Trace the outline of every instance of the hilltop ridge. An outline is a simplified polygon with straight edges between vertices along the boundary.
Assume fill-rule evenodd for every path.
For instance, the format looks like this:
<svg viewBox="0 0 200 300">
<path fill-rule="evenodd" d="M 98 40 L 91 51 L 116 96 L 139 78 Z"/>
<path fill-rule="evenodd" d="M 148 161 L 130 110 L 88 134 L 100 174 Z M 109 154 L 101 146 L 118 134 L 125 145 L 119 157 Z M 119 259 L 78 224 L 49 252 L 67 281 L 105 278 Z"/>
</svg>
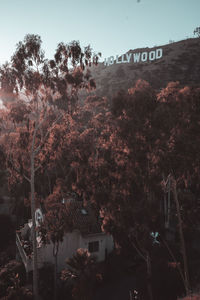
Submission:
<svg viewBox="0 0 200 300">
<path fill-rule="evenodd" d="M 102 96 L 112 96 L 122 89 L 126 90 L 134 85 L 139 78 L 147 81 L 156 89 L 160 89 L 166 86 L 168 82 L 175 81 L 179 81 L 181 85 L 200 85 L 200 38 L 189 39 L 180 41 L 161 46 L 156 46 L 152 48 L 147 47 L 130 50 L 126 53 L 131 53 L 155 51 L 156 49 L 161 48 L 163 52 L 162 56 L 160 59 L 149 61 L 133 63 L 134 62 L 116 64 L 116 60 L 112 65 L 106 66 L 102 62 L 96 67 L 91 68 L 92 77 L 96 80 L 96 89 L 93 93 Z"/>
</svg>

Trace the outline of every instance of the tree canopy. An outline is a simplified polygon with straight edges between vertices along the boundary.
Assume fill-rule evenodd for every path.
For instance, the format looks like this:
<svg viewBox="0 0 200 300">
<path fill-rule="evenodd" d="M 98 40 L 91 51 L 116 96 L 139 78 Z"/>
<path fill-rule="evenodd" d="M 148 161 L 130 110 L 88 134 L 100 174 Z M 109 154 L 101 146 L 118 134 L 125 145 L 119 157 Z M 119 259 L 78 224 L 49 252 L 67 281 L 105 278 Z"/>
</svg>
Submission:
<svg viewBox="0 0 200 300">
<path fill-rule="evenodd" d="M 200 105 L 200 89 L 196 87 L 183 87 L 177 82 L 172 82 L 160 91 L 153 89 L 147 82 L 140 80 L 127 91 L 121 91 L 111 99 L 89 96 L 81 101 L 78 96 L 78 91 L 83 88 L 89 89 L 94 88 L 95 84 L 90 75 L 89 66 L 98 62 L 98 55 L 93 55 L 89 46 L 82 51 L 79 42 L 74 41 L 69 44 L 59 43 L 53 60 L 46 60 L 41 45 L 41 38 L 36 35 L 27 35 L 23 41 L 19 43 L 10 63 L 3 65 L 0 69 L 1 96 L 7 108 L 1 111 L 1 137 L 0 150 L 2 154 L 0 161 L 1 166 L 8 169 L 8 182 L 11 192 L 24 198 L 25 205 L 32 205 L 32 213 L 39 205 L 45 205 L 47 210 L 46 227 L 49 237 L 57 247 L 62 240 L 64 232 L 66 215 L 62 208 L 61 201 L 64 195 L 75 194 L 85 202 L 91 202 L 100 213 L 102 220 L 102 230 L 112 234 L 118 247 L 137 250 L 144 258 L 150 268 L 151 253 L 154 246 L 151 233 L 159 232 L 162 237 L 164 233 L 164 224 L 163 207 L 166 181 L 169 176 L 173 179 L 172 189 L 176 191 L 180 207 L 184 233 L 194 231 L 199 222 L 198 197 L 200 189 L 199 183 L 200 161 L 199 119 Z M 177 219 L 177 213 L 174 212 L 175 226 L 181 223 Z M 174 201 L 176 196 L 170 196 Z M 172 218 L 173 208 L 170 212 Z M 57 222 L 52 222 L 54 217 Z"/>
</svg>

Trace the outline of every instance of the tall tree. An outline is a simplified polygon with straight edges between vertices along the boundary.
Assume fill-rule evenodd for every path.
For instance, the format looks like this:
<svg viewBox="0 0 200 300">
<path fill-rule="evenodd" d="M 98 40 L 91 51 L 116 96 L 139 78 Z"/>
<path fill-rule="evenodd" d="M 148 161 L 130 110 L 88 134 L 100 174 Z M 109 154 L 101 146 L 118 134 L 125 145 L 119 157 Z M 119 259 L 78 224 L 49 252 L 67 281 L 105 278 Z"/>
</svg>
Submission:
<svg viewBox="0 0 200 300">
<path fill-rule="evenodd" d="M 195 212 L 191 197 L 183 197 L 184 190 L 197 191 L 199 190 L 198 182 L 199 174 L 199 128 L 199 88 L 180 87 L 179 83 L 171 83 L 158 94 L 158 103 L 154 118 L 154 125 L 159 129 L 157 133 L 157 141 L 154 146 L 154 150 L 152 153 L 151 164 L 155 166 L 153 173 L 158 172 L 165 175 L 166 178 L 169 173 L 170 175 L 172 186 L 173 198 L 175 202 L 177 214 L 180 240 L 181 252 L 183 256 L 183 260 L 185 283 L 186 293 L 189 294 L 189 280 L 185 242 L 184 229 L 188 227 L 188 220 L 187 215 L 192 212 L 195 225 L 199 222 L 198 217 Z M 186 203 L 184 199 L 187 199 L 187 210 L 186 207 Z"/>
<path fill-rule="evenodd" d="M 162 183 L 164 175 L 165 179 L 168 174 L 172 174 L 174 199 L 177 208 L 179 232 L 181 244 L 181 253 L 183 253 L 183 264 L 186 292 L 188 293 L 189 285 L 183 227 L 182 225 L 184 217 L 184 227 L 186 229 L 189 219 L 186 215 L 190 212 L 194 216 L 198 217 L 193 209 L 193 202 L 187 204 L 182 201 L 180 191 L 192 187 L 194 191 L 198 191 L 199 153 L 199 89 L 185 87 L 181 88 L 178 83 L 171 83 L 158 94 L 145 81 L 138 81 L 135 87 L 130 89 L 128 93 L 120 92 L 112 101 L 111 108 L 112 116 L 106 109 L 102 115 L 87 113 L 87 129 L 83 131 L 81 136 L 91 145 L 88 150 L 83 148 L 76 160 L 79 174 L 84 169 L 84 176 L 77 176 L 75 185 L 78 190 L 82 190 L 86 197 L 94 201 L 98 207 L 102 208 L 103 224 L 104 229 L 112 234 L 121 246 L 130 243 L 142 244 L 142 236 L 138 228 L 145 228 L 146 236 L 150 236 L 151 231 L 162 231 L 160 208 L 160 200 L 163 196 Z M 150 274 L 150 248 L 143 244 L 141 248 L 147 264 L 147 269 Z M 100 98 L 95 105 L 96 109 L 100 103 Z M 87 169 L 83 166 L 86 161 Z M 94 139 L 93 132 L 97 133 Z M 182 211 L 180 216 L 180 206 Z"/>
<path fill-rule="evenodd" d="M 9 105 L 8 116 L 13 121 L 15 128 L 14 132 L 10 133 L 7 142 L 7 166 L 10 172 L 10 183 L 21 182 L 25 179 L 29 182 L 31 194 L 31 212 L 33 224 L 33 286 L 35 299 L 38 299 L 37 251 L 36 236 L 35 211 L 36 207 L 35 194 L 35 175 L 40 169 L 40 173 L 45 172 L 40 162 L 40 156 L 52 130 L 61 120 L 64 114 L 68 112 L 72 114 L 76 106 L 78 89 L 84 87 L 90 88 L 91 79 L 89 75 L 83 72 L 84 67 L 89 64 L 98 60 L 98 56 L 92 56 L 90 47 L 86 47 L 83 52 L 78 42 L 74 41 L 69 44 L 60 43 L 56 51 L 54 60 L 47 60 L 44 56 L 44 52 L 41 47 L 41 38 L 37 35 L 27 35 L 22 42 L 18 43 L 16 51 L 13 56 L 10 63 L 2 66 L 0 70 L 1 93 L 6 97 L 11 95 L 17 100 Z"/>
<path fill-rule="evenodd" d="M 49 241 L 53 243 L 53 256 L 55 261 L 54 266 L 54 299 L 57 300 L 57 261 L 59 250 L 60 243 L 63 241 L 64 234 L 72 230 L 72 221 L 70 215 L 70 202 L 69 205 L 62 203 L 63 195 L 60 184 L 57 184 L 52 194 L 48 196 L 45 200 L 45 205 L 47 212 L 45 215 L 45 219 L 41 227 L 42 239 L 45 243 Z"/>
</svg>

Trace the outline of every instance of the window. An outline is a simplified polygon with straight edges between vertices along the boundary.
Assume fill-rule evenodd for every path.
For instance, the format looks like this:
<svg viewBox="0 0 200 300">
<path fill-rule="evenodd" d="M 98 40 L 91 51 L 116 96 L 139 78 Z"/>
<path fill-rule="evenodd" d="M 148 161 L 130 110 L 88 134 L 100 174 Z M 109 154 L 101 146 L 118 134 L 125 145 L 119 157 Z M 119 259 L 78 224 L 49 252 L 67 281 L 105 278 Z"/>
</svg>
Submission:
<svg viewBox="0 0 200 300">
<path fill-rule="evenodd" d="M 99 241 L 95 241 L 93 242 L 89 242 L 88 247 L 88 249 L 90 253 L 94 252 L 98 252 L 99 250 Z"/>
</svg>

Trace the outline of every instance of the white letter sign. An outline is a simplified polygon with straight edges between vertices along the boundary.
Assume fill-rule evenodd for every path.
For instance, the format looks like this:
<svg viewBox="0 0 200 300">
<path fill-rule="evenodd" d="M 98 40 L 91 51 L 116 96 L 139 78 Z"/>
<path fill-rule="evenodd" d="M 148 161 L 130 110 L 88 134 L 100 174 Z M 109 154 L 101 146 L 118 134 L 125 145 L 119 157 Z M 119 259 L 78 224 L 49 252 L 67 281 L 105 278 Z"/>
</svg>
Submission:
<svg viewBox="0 0 200 300">
<path fill-rule="evenodd" d="M 158 59 L 161 59 L 163 55 L 163 49 L 161 48 L 159 48 L 155 50 L 152 50 L 149 52 L 146 51 L 144 52 L 127 53 L 120 56 L 116 55 L 116 61 L 114 57 L 115 56 L 111 56 L 103 61 L 105 66 L 113 65 L 114 63 L 118 64 L 125 63 L 133 63 L 146 62 L 148 61 L 151 62 Z"/>
<path fill-rule="evenodd" d="M 141 56 L 142 63 L 143 62 L 147 61 L 147 52 L 143 52 Z"/>
<path fill-rule="evenodd" d="M 156 59 L 160 59 L 162 56 L 162 54 L 163 52 L 161 48 L 159 49 L 157 49 L 156 52 Z"/>
<path fill-rule="evenodd" d="M 123 62 L 121 61 L 119 61 L 119 56 L 117 54 L 116 59 L 116 63 L 119 64 Z"/>
<path fill-rule="evenodd" d="M 141 61 L 140 60 L 140 53 L 135 53 L 133 54 L 134 58 L 134 63 L 137 62 Z"/>
<path fill-rule="evenodd" d="M 149 60 L 151 61 L 155 60 L 156 54 L 156 52 L 155 51 L 151 51 L 149 54 Z"/>
<path fill-rule="evenodd" d="M 129 53 L 126 54 L 127 62 L 130 63 L 130 61 L 132 53 L 127 54 Z"/>
</svg>

